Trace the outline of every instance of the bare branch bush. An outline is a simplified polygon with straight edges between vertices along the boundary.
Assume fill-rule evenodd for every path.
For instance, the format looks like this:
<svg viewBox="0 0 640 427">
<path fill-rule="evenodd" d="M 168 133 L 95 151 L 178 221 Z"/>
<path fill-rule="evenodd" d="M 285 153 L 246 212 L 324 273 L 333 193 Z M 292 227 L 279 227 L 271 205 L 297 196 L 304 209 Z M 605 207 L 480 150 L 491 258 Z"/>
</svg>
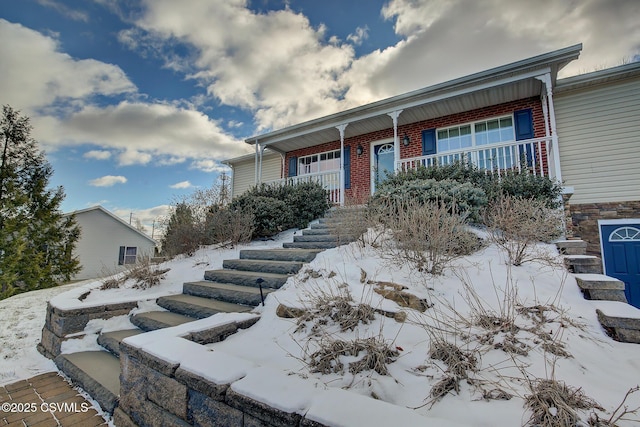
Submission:
<svg viewBox="0 0 640 427">
<path fill-rule="evenodd" d="M 131 264 L 128 268 L 121 272 L 116 274 L 107 274 L 105 279 L 102 280 L 102 284 L 99 290 L 104 290 L 118 288 L 122 287 L 128 280 L 133 280 L 133 288 L 142 289 L 147 289 L 151 287 L 159 285 L 161 280 L 164 279 L 166 274 L 171 269 L 160 269 L 157 265 L 152 263 L 149 257 L 139 257 L 135 264 Z"/>
<path fill-rule="evenodd" d="M 250 241 L 254 230 L 254 217 L 250 212 L 242 211 L 232 211 L 228 209 L 219 209 L 207 215 L 205 229 L 209 234 L 209 239 L 210 243 L 221 243 L 227 245 L 234 246 L 240 243 L 245 243 Z"/>
<path fill-rule="evenodd" d="M 590 426 L 599 427 L 615 427 L 619 421 L 633 421 L 640 424 L 640 418 L 636 417 L 633 419 L 628 418 L 629 414 L 637 415 L 640 410 L 640 406 L 631 409 L 625 404 L 628 398 L 633 394 L 640 391 L 640 387 L 638 385 L 627 390 L 621 402 L 608 419 L 600 419 L 599 415 L 595 411 L 592 412 L 588 422 Z"/>
<path fill-rule="evenodd" d="M 348 369 L 351 374 L 355 375 L 359 373 L 372 370 L 381 375 L 388 375 L 387 365 L 395 361 L 399 355 L 398 351 L 389 345 L 382 336 L 378 336 L 361 339 L 347 340 L 336 339 L 326 335 L 319 342 L 319 349 L 310 355 L 308 364 L 312 372 L 326 374 L 335 373 L 344 374 L 344 364 L 342 358 L 347 357 L 359 359 L 348 363 Z"/>
<path fill-rule="evenodd" d="M 466 229 L 464 218 L 455 212 L 451 213 L 452 208 L 443 202 L 427 202 L 423 204 L 416 200 L 410 198 L 400 202 L 390 202 L 385 207 L 387 214 L 385 220 L 392 233 L 395 244 L 385 249 L 385 253 L 400 262 L 408 261 L 419 270 L 435 275 L 440 275 L 452 260 L 469 254 L 480 248 L 481 244 L 477 236 Z"/>
<path fill-rule="evenodd" d="M 485 223 L 490 231 L 490 240 L 501 248 L 506 251 L 509 263 L 518 267 L 526 262 L 537 260 L 548 262 L 556 261 L 545 252 L 537 250 L 536 243 L 541 242 L 549 242 L 562 235 L 563 213 L 559 210 L 547 207 L 544 200 L 526 199 L 505 195 L 495 200 L 487 209 L 485 216 Z"/>
<path fill-rule="evenodd" d="M 374 320 L 375 316 L 375 309 L 368 304 L 356 302 L 350 292 L 348 286 L 344 285 L 335 287 L 329 286 L 325 288 L 315 287 L 307 293 L 307 302 L 305 303 L 304 314 L 298 318 L 296 332 L 303 331 L 309 327 L 311 334 L 316 336 L 325 335 L 323 329 L 331 324 L 338 325 L 340 333 L 350 330 L 354 330 L 360 323 L 367 324 Z"/>
<path fill-rule="evenodd" d="M 553 379 L 536 379 L 529 382 L 529 386 L 531 394 L 525 396 L 525 406 L 532 411 L 531 417 L 529 419 L 527 425 L 545 427 L 568 426 L 574 426 L 580 421 L 580 417 L 576 410 L 580 409 L 585 410 L 596 408 L 596 409 L 603 410 L 597 402 L 585 395 L 581 389 L 570 386 L 563 382 Z"/>
</svg>

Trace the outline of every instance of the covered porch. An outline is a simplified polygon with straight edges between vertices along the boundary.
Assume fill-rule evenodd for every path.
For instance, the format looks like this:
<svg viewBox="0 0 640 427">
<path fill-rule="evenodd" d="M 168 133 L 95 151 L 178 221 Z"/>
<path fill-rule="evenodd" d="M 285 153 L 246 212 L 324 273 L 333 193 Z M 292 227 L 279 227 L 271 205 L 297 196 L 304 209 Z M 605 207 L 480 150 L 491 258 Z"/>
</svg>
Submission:
<svg viewBox="0 0 640 427">
<path fill-rule="evenodd" d="M 424 166 L 442 165 L 461 160 L 467 161 L 490 173 L 500 175 L 509 170 L 521 170 L 562 181 L 553 98 L 553 90 L 559 70 L 579 55 L 582 45 L 570 47 L 457 79 L 247 139 L 247 143 L 255 146 L 255 184 L 268 183 L 292 184 L 299 182 L 320 182 L 327 190 L 331 203 L 342 206 L 356 183 L 363 192 L 373 193 L 382 171 L 405 171 Z M 440 136 L 433 136 L 433 149 L 424 149 L 429 144 L 423 127 L 434 125 L 434 133 L 439 118 L 453 117 L 461 122 L 468 111 L 478 111 L 490 118 L 503 113 L 493 111 L 492 106 L 519 105 L 520 100 L 534 100 L 541 119 L 537 119 L 535 133 L 520 134 L 517 127 L 518 116 L 511 111 L 513 136 L 496 140 L 482 139 L 475 135 L 480 125 L 473 121 L 469 122 L 476 129 L 465 143 L 443 145 Z M 280 179 L 262 180 L 263 154 L 266 148 L 280 154 L 282 163 Z"/>
</svg>

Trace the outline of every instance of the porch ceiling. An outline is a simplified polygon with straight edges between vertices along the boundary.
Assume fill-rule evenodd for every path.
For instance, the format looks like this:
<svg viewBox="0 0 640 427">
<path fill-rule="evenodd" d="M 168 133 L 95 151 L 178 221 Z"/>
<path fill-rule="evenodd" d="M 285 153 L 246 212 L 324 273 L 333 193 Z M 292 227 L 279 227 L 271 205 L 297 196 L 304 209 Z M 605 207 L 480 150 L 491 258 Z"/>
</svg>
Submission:
<svg viewBox="0 0 640 427">
<path fill-rule="evenodd" d="M 516 100 L 541 95 L 543 88 L 542 82 L 534 77 L 548 72 L 554 85 L 558 70 L 571 61 L 577 58 L 582 46 L 576 45 L 570 47 L 521 61 L 377 102 L 269 133 L 250 138 L 245 141 L 250 144 L 258 143 L 279 152 L 285 152 L 339 140 L 339 133 L 336 126 L 346 123 L 345 138 L 374 132 L 392 127 L 392 120 L 388 113 L 398 110 L 403 110 L 398 119 L 399 126 Z"/>
</svg>

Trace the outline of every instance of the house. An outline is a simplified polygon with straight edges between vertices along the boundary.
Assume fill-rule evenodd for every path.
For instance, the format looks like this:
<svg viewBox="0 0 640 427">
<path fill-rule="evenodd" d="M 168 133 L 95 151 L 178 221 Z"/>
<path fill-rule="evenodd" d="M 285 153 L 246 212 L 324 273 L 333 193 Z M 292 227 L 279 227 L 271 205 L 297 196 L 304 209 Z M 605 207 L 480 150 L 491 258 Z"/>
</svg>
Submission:
<svg viewBox="0 0 640 427">
<path fill-rule="evenodd" d="M 640 203 L 640 170 L 637 166 L 640 152 L 640 64 L 636 63 L 565 79 L 557 79 L 558 72 L 570 62 L 578 59 L 583 46 L 579 44 L 362 106 L 249 138 L 244 142 L 254 146 L 255 154 L 226 161 L 233 169 L 233 196 L 239 194 L 253 184 L 274 182 L 289 183 L 312 180 L 320 182 L 328 189 L 331 202 L 338 205 L 366 200 L 388 171 L 398 171 L 465 159 L 497 175 L 511 169 L 525 167 L 531 172 L 563 182 L 567 196 L 574 193 L 567 206 L 572 216 L 568 232 L 588 240 L 590 253 L 598 254 L 603 251 L 606 272 L 627 269 L 640 292 Z M 602 248 L 600 236 L 604 231 L 607 244 Z M 618 254 L 614 258 L 606 256 L 609 250 Z M 621 267 L 633 263 L 635 267 Z"/>
<path fill-rule="evenodd" d="M 135 228 L 101 206 L 96 206 L 89 208 L 72 212 L 65 215 L 75 215 L 76 220 L 82 232 L 74 250 L 74 256 L 78 257 L 82 270 L 72 279 L 77 280 L 96 278 L 122 270 L 135 263 L 141 257 L 149 257 L 154 255 L 156 243 L 153 239 Z"/>
</svg>

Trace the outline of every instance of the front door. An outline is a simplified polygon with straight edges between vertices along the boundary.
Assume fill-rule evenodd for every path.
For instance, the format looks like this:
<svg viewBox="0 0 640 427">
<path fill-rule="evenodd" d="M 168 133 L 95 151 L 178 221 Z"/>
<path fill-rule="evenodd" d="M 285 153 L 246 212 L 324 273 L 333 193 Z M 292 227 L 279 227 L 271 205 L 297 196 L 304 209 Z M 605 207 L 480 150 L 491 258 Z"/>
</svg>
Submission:
<svg viewBox="0 0 640 427">
<path fill-rule="evenodd" d="M 602 244 L 603 257 L 605 269 L 605 273 L 609 276 L 617 278 L 625 283 L 625 292 L 628 302 L 636 307 L 640 308 L 640 219 L 635 223 L 613 223 L 607 224 L 604 220 L 600 225 L 600 236 Z"/>
<path fill-rule="evenodd" d="M 384 181 L 388 174 L 393 173 L 394 169 L 395 156 L 394 151 L 394 144 L 391 142 L 374 145 L 373 152 L 372 193 L 375 192 L 375 188 Z"/>
</svg>

